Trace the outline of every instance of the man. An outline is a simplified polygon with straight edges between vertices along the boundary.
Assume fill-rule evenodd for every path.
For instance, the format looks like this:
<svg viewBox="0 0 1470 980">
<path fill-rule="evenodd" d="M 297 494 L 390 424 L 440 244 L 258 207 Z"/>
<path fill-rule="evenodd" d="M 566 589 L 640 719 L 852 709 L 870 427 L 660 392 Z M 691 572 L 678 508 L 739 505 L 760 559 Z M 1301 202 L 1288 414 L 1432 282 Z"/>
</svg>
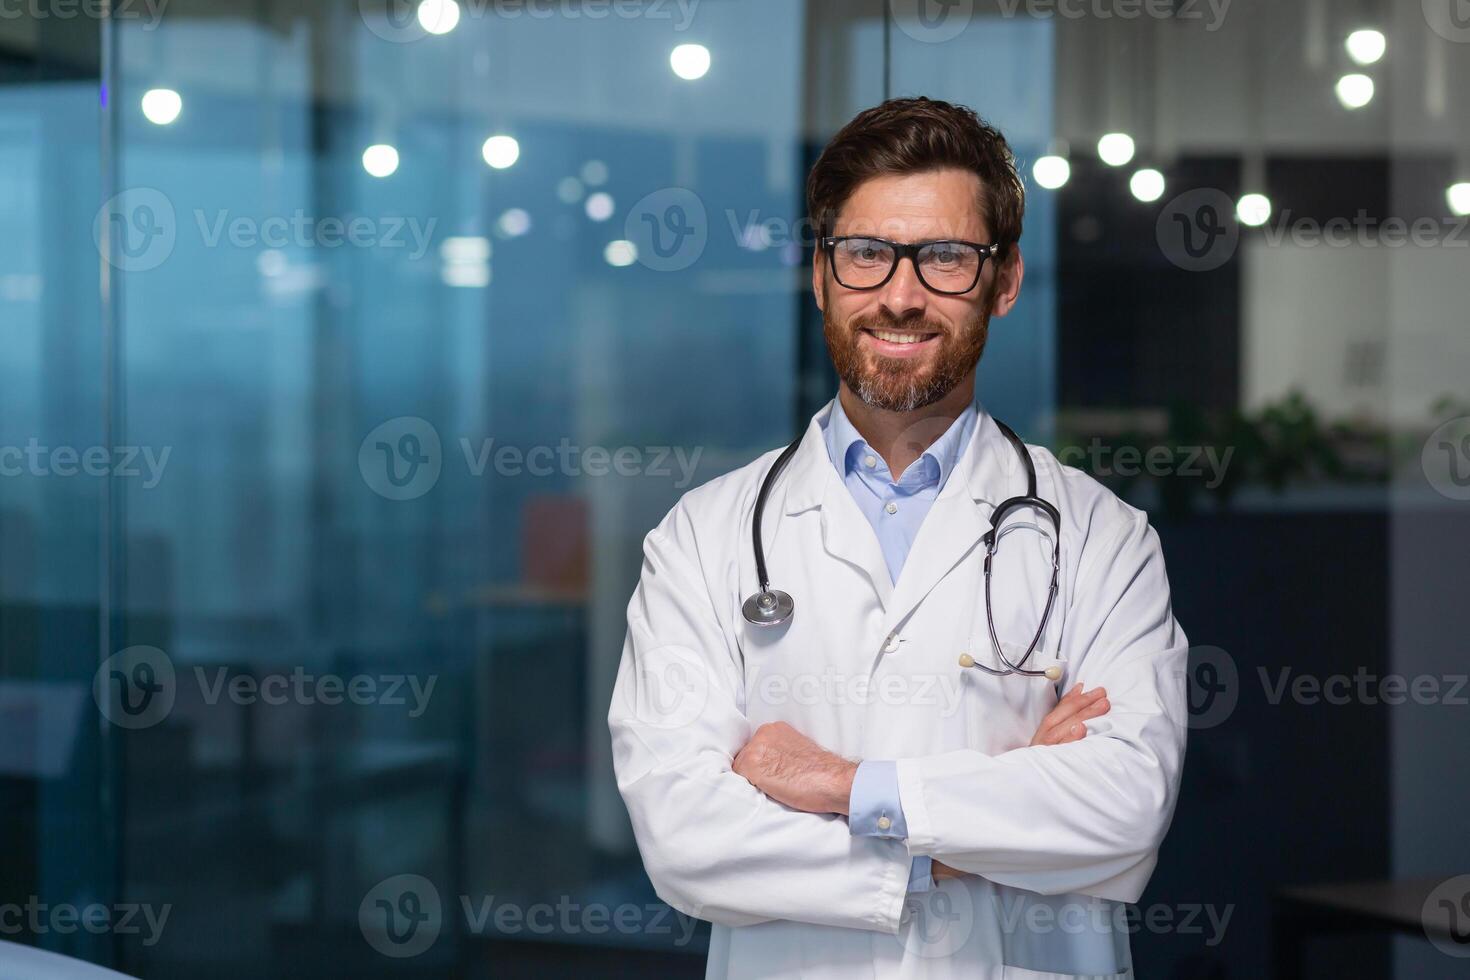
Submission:
<svg viewBox="0 0 1470 980">
<path fill-rule="evenodd" d="M 772 588 L 789 590 L 796 610 L 785 622 L 754 624 L 742 614 L 744 598 L 762 591 L 750 537 L 758 493 L 778 451 L 688 493 L 646 538 L 643 575 L 628 608 L 628 633 L 609 716 L 617 778 L 649 876 L 659 895 L 678 910 L 713 922 L 708 977 L 1016 977 L 1129 974 L 1132 966 L 1118 903 L 1138 900 L 1173 812 L 1185 742 L 1183 675 L 1186 639 L 1173 617 L 1158 539 L 1143 514 L 1040 447 L 1026 447 L 1041 497 L 1060 510 L 1057 591 L 1052 601 L 1053 530 L 1038 507 L 1006 515 L 989 585 L 984 537 L 997 504 L 1028 492 L 1020 452 L 973 396 L 990 317 L 1008 314 L 1021 292 L 1023 190 L 1006 140 L 965 108 L 926 99 L 895 99 L 859 114 L 828 144 L 807 181 L 808 208 L 819 229 L 812 284 L 840 385 L 837 397 L 814 417 L 763 506 L 760 536 Z M 1003 669 L 1005 660 L 1033 672 L 997 675 L 961 663 Z M 1048 608 L 1052 610 L 1030 660 L 1024 659 Z"/>
</svg>

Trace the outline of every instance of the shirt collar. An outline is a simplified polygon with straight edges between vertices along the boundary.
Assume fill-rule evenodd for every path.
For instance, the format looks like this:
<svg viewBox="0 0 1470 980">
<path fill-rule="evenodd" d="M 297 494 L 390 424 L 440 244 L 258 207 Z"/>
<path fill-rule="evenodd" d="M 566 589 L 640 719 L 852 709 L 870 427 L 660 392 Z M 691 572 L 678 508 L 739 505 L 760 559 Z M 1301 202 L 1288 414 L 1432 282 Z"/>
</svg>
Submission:
<svg viewBox="0 0 1470 980">
<path fill-rule="evenodd" d="M 925 464 L 921 469 L 917 485 L 942 488 L 967 444 L 974 429 L 978 413 L 973 399 L 962 412 L 924 452 L 920 458 Z M 856 466 L 858 458 L 871 449 L 847 416 L 838 397 L 833 399 L 833 406 L 823 433 L 829 458 L 839 474 L 844 476 Z M 897 480 L 899 476 L 890 474 L 891 479 Z M 910 482 L 915 482 L 911 475 Z"/>
</svg>

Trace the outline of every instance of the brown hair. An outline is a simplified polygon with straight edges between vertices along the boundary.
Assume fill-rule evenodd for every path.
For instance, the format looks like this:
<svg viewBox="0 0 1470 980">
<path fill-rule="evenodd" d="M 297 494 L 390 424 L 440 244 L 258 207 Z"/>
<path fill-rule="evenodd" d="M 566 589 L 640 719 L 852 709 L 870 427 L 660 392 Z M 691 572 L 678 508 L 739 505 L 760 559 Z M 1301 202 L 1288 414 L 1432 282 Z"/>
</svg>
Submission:
<svg viewBox="0 0 1470 980">
<path fill-rule="evenodd" d="M 841 207 L 861 183 L 878 176 L 911 174 L 950 167 L 972 171 L 981 181 L 980 209 L 1003 261 L 1021 236 L 1024 207 L 1024 187 L 1015 167 L 1014 156 L 1004 136 L 966 107 L 923 97 L 891 99 L 859 113 L 830 140 L 809 173 L 806 188 L 808 213 L 822 236 L 830 235 Z"/>
</svg>

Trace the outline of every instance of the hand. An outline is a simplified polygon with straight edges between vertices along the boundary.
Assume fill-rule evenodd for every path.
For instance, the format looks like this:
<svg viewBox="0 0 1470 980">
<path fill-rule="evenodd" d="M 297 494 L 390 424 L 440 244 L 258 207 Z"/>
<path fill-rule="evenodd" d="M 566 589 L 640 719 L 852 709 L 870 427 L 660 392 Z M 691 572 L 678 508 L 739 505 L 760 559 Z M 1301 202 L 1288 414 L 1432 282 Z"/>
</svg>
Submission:
<svg viewBox="0 0 1470 980">
<path fill-rule="evenodd" d="M 936 882 L 950 878 L 960 878 L 970 876 L 968 872 L 964 872 L 944 864 L 936 859 L 931 859 L 931 878 Z"/>
<path fill-rule="evenodd" d="M 847 814 L 853 779 L 857 764 L 829 752 L 784 721 L 761 725 L 734 758 L 732 769 L 769 797 L 789 807 L 807 812 Z"/>
<path fill-rule="evenodd" d="M 1083 739 L 1086 733 L 1085 721 L 1106 714 L 1110 707 L 1104 687 L 1084 692 L 1080 682 L 1064 696 L 1043 719 L 1030 745 L 1059 745 Z M 931 877 L 936 882 L 952 878 L 966 877 L 970 874 L 933 859 L 931 865 Z"/>
<path fill-rule="evenodd" d="M 1105 689 L 1100 687 L 1084 693 L 1080 683 L 1064 695 L 1042 721 L 1029 745 L 1060 745 L 1082 739 L 1086 733 L 1085 721 L 1105 714 L 1110 708 Z"/>
</svg>

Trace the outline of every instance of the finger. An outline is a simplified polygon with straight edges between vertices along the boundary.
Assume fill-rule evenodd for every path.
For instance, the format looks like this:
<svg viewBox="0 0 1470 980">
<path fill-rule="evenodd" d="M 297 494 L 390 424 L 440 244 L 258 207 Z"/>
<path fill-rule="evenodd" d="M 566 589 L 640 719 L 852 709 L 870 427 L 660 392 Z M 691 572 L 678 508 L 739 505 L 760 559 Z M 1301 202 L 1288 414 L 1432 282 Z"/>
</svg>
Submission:
<svg viewBox="0 0 1470 980">
<path fill-rule="evenodd" d="M 1059 745 L 1080 740 L 1085 736 L 1086 726 L 1079 722 L 1073 722 L 1054 728 L 1045 733 L 1037 744 L 1046 745 Z"/>
<path fill-rule="evenodd" d="M 1093 705 L 1100 696 L 1105 696 L 1105 691 L 1102 687 L 1089 692 L 1071 692 L 1054 706 L 1042 721 L 1042 727 L 1048 729 L 1075 720 L 1074 716 L 1084 709 Z"/>
<path fill-rule="evenodd" d="M 1107 697 L 1100 697 L 1076 712 L 1068 722 L 1050 729 L 1045 735 L 1041 744 L 1064 744 L 1068 742 L 1080 740 L 1086 733 L 1085 721 L 1106 714 L 1111 706 Z"/>
<path fill-rule="evenodd" d="M 1110 709 L 1111 705 L 1109 700 L 1105 697 L 1101 697 L 1088 704 L 1075 714 L 1072 720 L 1078 722 L 1085 721 L 1106 714 Z"/>
</svg>

